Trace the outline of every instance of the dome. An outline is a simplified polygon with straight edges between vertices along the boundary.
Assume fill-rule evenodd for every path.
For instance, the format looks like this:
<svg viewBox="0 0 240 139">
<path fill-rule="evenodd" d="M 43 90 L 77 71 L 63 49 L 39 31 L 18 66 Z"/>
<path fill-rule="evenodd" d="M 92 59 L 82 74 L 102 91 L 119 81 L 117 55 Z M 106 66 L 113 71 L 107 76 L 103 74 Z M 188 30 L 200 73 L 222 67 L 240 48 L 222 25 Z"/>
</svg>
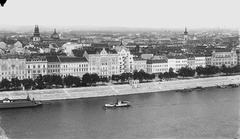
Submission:
<svg viewBox="0 0 240 139">
<path fill-rule="evenodd" d="M 51 36 L 52 39 L 59 39 L 59 35 L 56 33 L 56 29 L 54 29 L 54 32 Z"/>
</svg>

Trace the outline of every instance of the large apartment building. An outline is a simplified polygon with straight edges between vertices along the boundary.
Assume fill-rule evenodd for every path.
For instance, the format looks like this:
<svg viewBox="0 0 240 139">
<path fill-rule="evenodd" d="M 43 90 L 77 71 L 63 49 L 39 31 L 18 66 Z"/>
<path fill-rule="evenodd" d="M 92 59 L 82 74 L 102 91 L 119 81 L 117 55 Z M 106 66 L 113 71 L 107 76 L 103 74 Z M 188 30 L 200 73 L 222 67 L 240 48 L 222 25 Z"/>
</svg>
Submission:
<svg viewBox="0 0 240 139">
<path fill-rule="evenodd" d="M 60 65 L 60 75 L 64 77 L 65 77 L 69 75 L 73 76 L 77 76 L 81 78 L 84 74 L 88 72 L 89 65 L 88 62 L 86 58 L 74 57 L 60 57 L 59 55 L 58 59 L 59 57 Z"/>
<path fill-rule="evenodd" d="M 167 60 L 163 59 L 155 59 L 157 60 L 150 59 L 152 60 L 147 60 L 147 73 L 152 74 L 154 73 L 155 74 L 167 72 L 169 71 L 168 64 Z"/>
<path fill-rule="evenodd" d="M 33 79 L 37 78 L 41 73 L 42 76 L 47 75 L 47 61 L 46 57 L 42 56 L 30 56 L 32 57 L 27 57 L 26 60 L 26 66 L 27 78 L 31 78 Z"/>
<path fill-rule="evenodd" d="M 115 51 L 117 50 L 106 49 L 108 48 L 103 48 L 101 49 L 86 49 L 84 52 L 83 56 L 88 60 L 89 64 L 89 73 L 95 73 L 99 75 L 100 76 L 107 76 L 116 75 L 120 74 L 119 65 L 119 54 Z"/>
<path fill-rule="evenodd" d="M 123 46 L 118 46 L 116 47 L 115 48 L 115 49 L 117 52 L 119 56 L 119 70 L 120 74 L 125 73 L 132 73 L 133 71 L 133 56 L 127 48 Z"/>
<path fill-rule="evenodd" d="M 11 80 L 13 78 L 23 79 L 26 78 L 26 60 L 24 56 L 25 55 L 13 54 L 1 54 L 0 57 L 0 80 L 5 79 Z"/>
<path fill-rule="evenodd" d="M 138 70 L 136 71 L 144 70 L 142 71 L 147 72 L 147 60 L 140 58 L 135 58 L 137 57 L 133 58 L 134 60 L 133 64 L 134 62 L 133 70 Z"/>
<path fill-rule="evenodd" d="M 226 67 L 231 67 L 236 66 L 238 61 L 237 59 L 237 55 L 236 50 L 232 49 L 231 50 L 223 49 L 215 49 L 217 50 L 213 50 L 212 54 L 211 65 L 217 66 L 220 67 L 223 65 L 228 66 Z"/>
</svg>

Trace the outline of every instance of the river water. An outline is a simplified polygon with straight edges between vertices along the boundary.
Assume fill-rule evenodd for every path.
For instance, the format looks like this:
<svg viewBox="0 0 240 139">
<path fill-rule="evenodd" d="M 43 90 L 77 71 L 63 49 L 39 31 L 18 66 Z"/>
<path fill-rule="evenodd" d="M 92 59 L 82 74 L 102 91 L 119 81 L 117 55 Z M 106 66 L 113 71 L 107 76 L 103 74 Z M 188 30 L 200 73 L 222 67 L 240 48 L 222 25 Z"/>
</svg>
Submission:
<svg viewBox="0 0 240 139">
<path fill-rule="evenodd" d="M 239 130 L 239 100 L 240 88 L 216 89 L 218 88 L 207 88 L 206 90 L 189 92 L 173 92 L 175 91 L 142 94 L 96 98 L 54 101 L 50 104 L 35 108 L 29 108 L 9 110 L 0 110 L 1 123 L 0 123 L 2 138 L 15 139 L 91 139 L 95 138 L 104 139 L 131 139 L 142 138 L 146 139 L 153 138 L 224 138 L 235 138 Z M 128 108 L 107 109 L 103 109 L 102 106 L 106 101 L 116 101 L 117 98 L 123 100 L 127 100 L 131 101 L 132 106 Z"/>
</svg>

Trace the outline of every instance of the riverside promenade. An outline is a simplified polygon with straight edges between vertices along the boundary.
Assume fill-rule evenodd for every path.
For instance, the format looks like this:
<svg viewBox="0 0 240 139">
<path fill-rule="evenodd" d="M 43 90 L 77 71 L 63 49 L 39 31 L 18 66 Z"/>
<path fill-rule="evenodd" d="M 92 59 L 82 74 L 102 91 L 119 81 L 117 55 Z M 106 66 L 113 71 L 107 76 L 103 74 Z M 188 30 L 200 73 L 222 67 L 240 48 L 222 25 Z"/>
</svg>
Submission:
<svg viewBox="0 0 240 139">
<path fill-rule="evenodd" d="M 240 75 L 235 75 L 237 76 L 226 76 L 216 77 L 204 78 L 175 80 L 173 81 L 154 82 L 144 83 L 140 83 L 137 87 L 133 87 L 128 84 L 120 85 L 111 85 L 105 86 L 87 87 L 71 88 L 55 89 L 34 90 L 24 91 L 8 91 L 0 92 L 0 99 L 3 99 L 7 97 L 11 99 L 22 99 L 26 98 L 29 93 L 30 98 L 34 97 L 36 101 L 37 100 L 45 101 L 52 100 L 53 100 L 75 99 L 80 98 L 101 97 L 106 96 L 125 95 L 130 94 L 149 93 L 154 92 L 167 91 L 179 89 L 190 88 L 194 88 L 198 86 L 207 87 L 211 87 L 219 85 L 238 84 L 240 83 Z"/>
</svg>

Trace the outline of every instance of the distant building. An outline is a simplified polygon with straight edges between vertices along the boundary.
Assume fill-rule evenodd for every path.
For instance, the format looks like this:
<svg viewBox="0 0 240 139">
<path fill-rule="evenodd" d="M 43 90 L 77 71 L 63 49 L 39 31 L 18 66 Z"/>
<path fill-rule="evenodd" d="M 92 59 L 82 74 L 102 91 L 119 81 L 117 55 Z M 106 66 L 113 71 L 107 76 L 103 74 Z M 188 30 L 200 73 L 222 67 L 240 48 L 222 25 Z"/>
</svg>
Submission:
<svg viewBox="0 0 240 139">
<path fill-rule="evenodd" d="M 132 73 L 133 71 L 133 56 L 127 48 L 123 46 L 118 46 L 116 47 L 115 48 L 115 49 L 117 52 L 119 56 L 119 70 L 120 74 L 125 73 Z"/>
<path fill-rule="evenodd" d="M 69 76 L 67 75 L 76 76 L 82 78 L 82 77 L 84 74 L 89 72 L 89 64 L 86 58 L 76 57 L 66 57 L 58 56 L 58 58 L 60 62 L 60 75 L 64 77 Z"/>
<path fill-rule="evenodd" d="M 138 71 L 142 70 L 146 72 L 147 72 L 147 60 L 140 58 L 133 58 L 134 62 L 132 63 L 134 63 L 133 70 L 137 70 Z"/>
<path fill-rule="evenodd" d="M 50 55 L 48 56 L 46 56 L 47 62 L 47 74 L 50 75 L 54 75 L 52 74 L 56 75 L 60 75 L 60 61 L 57 55 L 52 56 Z"/>
<path fill-rule="evenodd" d="M 188 40 L 189 39 L 188 36 L 187 28 L 185 28 L 184 35 L 184 42 L 186 43 Z"/>
<path fill-rule="evenodd" d="M 104 77 L 115 75 L 119 75 L 120 73 L 119 68 L 119 54 L 115 51 L 117 50 L 105 49 L 106 48 L 100 49 L 96 49 L 96 48 L 94 49 L 88 49 L 84 50 L 83 56 L 86 57 L 89 63 L 89 73 L 95 73 L 99 75 L 100 76 L 106 76 Z"/>
<path fill-rule="evenodd" d="M 26 64 L 27 78 L 35 79 L 41 74 L 42 76 L 47 75 L 47 61 L 46 57 L 42 56 L 43 57 L 39 56 L 29 56 L 31 57 L 27 57 L 26 60 Z"/>
<path fill-rule="evenodd" d="M 232 49 L 215 49 L 217 50 L 213 50 L 212 54 L 211 65 L 217 66 L 220 67 L 223 65 L 227 66 L 228 67 L 232 67 L 236 65 L 237 65 L 237 59 L 238 61 L 236 50 Z"/>
<path fill-rule="evenodd" d="M 163 72 L 168 72 L 168 64 L 167 60 L 163 59 L 155 60 L 150 59 L 152 60 L 147 60 L 147 73 L 151 74 L 155 73 L 153 74 L 165 73 Z"/>
<path fill-rule="evenodd" d="M 26 78 L 26 60 L 24 55 L 14 54 L 1 54 L 0 57 L 0 80 L 4 79 L 8 79 L 10 82 L 12 78 L 19 78 L 17 79 L 21 80 Z"/>
</svg>

